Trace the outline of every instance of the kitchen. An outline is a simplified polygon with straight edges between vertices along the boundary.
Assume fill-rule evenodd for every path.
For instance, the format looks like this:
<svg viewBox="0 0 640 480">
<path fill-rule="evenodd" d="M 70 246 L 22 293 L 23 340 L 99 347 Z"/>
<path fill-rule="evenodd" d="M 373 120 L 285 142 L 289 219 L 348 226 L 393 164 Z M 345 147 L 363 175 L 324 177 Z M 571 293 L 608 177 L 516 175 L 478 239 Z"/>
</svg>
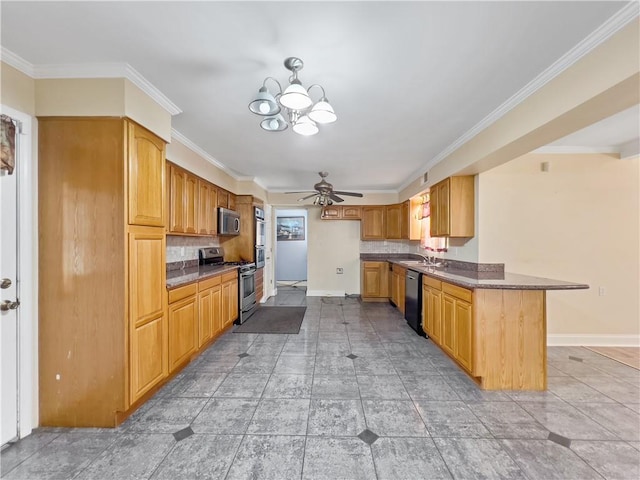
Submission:
<svg viewBox="0 0 640 480">
<path fill-rule="evenodd" d="M 637 283 L 627 261 L 638 257 L 632 243 L 637 236 L 637 220 L 627 218 L 622 212 L 634 216 L 633 193 L 636 188 L 637 160 L 617 162 L 608 154 L 580 155 L 568 160 L 558 153 L 531 154 L 531 137 L 539 126 L 516 121 L 517 115 L 506 115 L 502 123 L 471 140 L 466 152 L 453 153 L 449 161 L 430 167 L 428 184 L 418 178 L 394 192 L 366 193 L 364 199 L 346 199 L 345 205 L 392 205 L 413 198 L 440 180 L 463 173 L 475 174 L 476 236 L 465 242 L 451 241 L 447 252 L 437 256 L 446 259 L 483 263 L 505 263 L 507 270 L 531 275 L 574 280 L 591 285 L 591 291 L 548 294 L 549 344 L 555 338 L 564 345 L 603 338 L 613 341 L 633 338 L 638 334 L 631 325 L 638 314 L 630 301 Z M 127 80 L 61 79 L 34 79 L 3 62 L 3 101 L 36 117 L 67 115 L 114 115 L 97 98 L 118 99 L 112 103 L 125 106 L 115 115 L 128 117 L 170 142 L 166 147 L 166 159 L 210 183 L 233 194 L 263 200 L 268 219 L 270 207 L 295 205 L 297 197 L 266 189 L 246 177 L 236 176 L 195 144 L 171 128 L 171 117 Z M 373 241 L 361 239 L 360 222 L 321 220 L 317 208 L 309 207 L 309 292 L 360 294 L 360 254 L 369 251 L 377 253 L 416 253 L 421 250 L 415 240 L 392 239 Z M 167 246 L 158 250 L 167 260 L 181 261 L 183 247 L 191 256 L 199 248 L 227 247 L 231 253 L 234 241 L 206 236 L 160 234 L 155 240 Z M 607 63 L 598 52 L 599 70 L 606 69 L 616 78 L 587 92 L 574 105 L 584 105 L 603 92 L 623 92 L 628 71 Z M 89 258 L 108 269 L 108 262 L 126 263 L 121 254 L 89 256 L 89 252 L 81 252 L 75 264 L 76 271 L 86 275 L 91 273 Z M 557 98 L 534 104 L 546 112 L 548 128 L 555 126 L 561 131 L 575 126 L 558 126 Z M 125 251 L 124 235 L 109 235 L 104 225 L 96 231 Z M 123 303 L 124 285 L 104 284 L 97 284 L 120 292 L 111 298 Z M 580 204 L 592 214 L 588 217 L 576 210 L 569 194 L 580 195 Z M 152 245 L 149 231 L 131 229 L 140 235 L 141 245 Z M 616 185 L 625 194 L 620 198 L 608 195 L 608 185 Z M 615 41 L 625 43 L 624 35 L 611 38 L 610 49 L 620 51 Z M 74 225 L 72 210 L 62 209 L 64 220 Z M 564 232 L 556 235 L 531 234 L 536 225 L 545 232 Z M 512 161 L 500 166 L 494 164 L 503 161 L 507 144 Z M 507 132 L 503 125 L 510 123 L 523 128 L 518 132 Z M 579 239 L 567 239 L 567 232 L 588 232 Z M 272 285 L 264 278 L 264 298 L 272 293 Z M 68 293 L 69 281 L 68 277 L 59 283 L 63 293 Z M 150 113 L 141 111 L 132 98 L 148 106 Z M 122 213 L 125 204 L 122 198 L 112 207 Z M 337 174 L 333 182 L 340 188 L 348 188 Z M 111 216 L 111 225 L 123 233 L 115 215 Z M 587 196 L 580 190 L 586 181 L 592 194 Z M 79 236 L 90 236 L 92 230 L 79 228 Z M 480 169 L 476 163 L 493 164 L 494 169 Z M 598 115 L 593 101 L 594 110 L 585 116 L 593 119 Z M 593 229 L 594 218 L 603 225 L 603 229 Z M 608 231 L 621 232 L 613 237 L 602 238 Z M 488 146 L 481 143 L 489 138 L 497 143 Z M 312 184 L 315 173 L 310 173 L 306 185 Z M 342 277 L 336 274 L 336 267 L 345 269 Z M 120 88 L 129 96 L 113 94 Z M 67 255 L 74 253 L 61 247 L 59 251 Z M 548 171 L 543 171 L 540 164 L 548 162 Z M 620 216 L 607 215 L 612 210 L 620 212 Z M 540 137 L 538 145 L 544 145 L 548 140 Z M 565 105 L 565 112 L 573 111 L 573 106 Z M 112 347 L 123 349 L 116 340 Z M 579 261 L 589 258 L 589 266 Z M 583 170 L 586 161 L 592 168 Z"/>
</svg>

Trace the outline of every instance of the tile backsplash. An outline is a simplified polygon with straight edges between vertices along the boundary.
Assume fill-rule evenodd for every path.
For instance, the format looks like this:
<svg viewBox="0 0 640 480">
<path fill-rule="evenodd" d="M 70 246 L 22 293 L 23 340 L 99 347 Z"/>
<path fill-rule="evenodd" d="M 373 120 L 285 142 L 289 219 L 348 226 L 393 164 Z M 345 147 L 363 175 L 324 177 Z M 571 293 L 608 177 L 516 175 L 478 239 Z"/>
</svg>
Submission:
<svg viewBox="0 0 640 480">
<path fill-rule="evenodd" d="M 166 240 L 166 264 L 181 261 L 198 260 L 198 248 L 215 247 L 220 246 L 219 239 L 214 237 L 198 237 L 167 235 Z M 182 249 L 184 249 L 184 254 L 182 253 Z"/>
<path fill-rule="evenodd" d="M 398 240 L 385 240 L 383 241 L 360 241 L 360 253 L 423 253 L 423 251 L 420 247 L 420 241 Z"/>
</svg>

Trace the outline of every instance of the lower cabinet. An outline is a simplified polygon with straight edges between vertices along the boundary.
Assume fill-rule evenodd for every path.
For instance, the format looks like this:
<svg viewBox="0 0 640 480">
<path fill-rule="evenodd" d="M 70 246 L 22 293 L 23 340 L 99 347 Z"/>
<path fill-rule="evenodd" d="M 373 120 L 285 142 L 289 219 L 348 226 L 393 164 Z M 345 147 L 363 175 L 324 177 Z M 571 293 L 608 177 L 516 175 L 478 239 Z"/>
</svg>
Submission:
<svg viewBox="0 0 640 480">
<path fill-rule="evenodd" d="M 423 279 L 423 307 L 422 318 L 423 328 L 430 338 L 461 365 L 468 373 L 473 373 L 473 322 L 472 291 L 434 279 L 425 275 Z"/>
<path fill-rule="evenodd" d="M 363 261 L 361 267 L 361 279 L 362 283 L 361 288 L 361 296 L 363 301 L 384 301 L 389 299 L 389 264 L 385 261 Z"/>
<path fill-rule="evenodd" d="M 238 301 L 238 274 L 236 269 L 232 272 L 222 275 L 222 318 L 223 328 L 225 328 L 233 323 L 238 317 L 239 310 Z"/>
<path fill-rule="evenodd" d="M 391 301 L 403 315 L 405 311 L 405 295 L 406 269 L 393 263 L 391 274 Z"/>
<path fill-rule="evenodd" d="M 198 335 L 198 347 L 201 347 L 216 335 L 222 330 L 221 312 L 221 276 L 217 276 L 198 282 L 198 289 L 199 324 Z"/>
<path fill-rule="evenodd" d="M 197 284 L 192 284 L 176 289 L 172 290 L 169 294 L 168 322 L 169 326 L 169 372 L 173 372 L 177 367 L 189 360 L 191 356 L 198 348 L 198 326 L 199 320 L 198 311 Z"/>
</svg>

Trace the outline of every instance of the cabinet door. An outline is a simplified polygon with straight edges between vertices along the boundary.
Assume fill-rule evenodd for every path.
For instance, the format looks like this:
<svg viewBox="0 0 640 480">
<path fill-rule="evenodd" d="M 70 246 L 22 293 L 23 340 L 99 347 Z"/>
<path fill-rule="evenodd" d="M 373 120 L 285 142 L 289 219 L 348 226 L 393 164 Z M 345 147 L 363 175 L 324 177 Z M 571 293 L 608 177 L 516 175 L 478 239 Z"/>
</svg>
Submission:
<svg viewBox="0 0 640 480">
<path fill-rule="evenodd" d="M 388 262 L 363 262 L 362 267 L 362 290 L 361 294 L 363 297 L 378 298 L 384 298 L 389 297 L 388 286 L 389 281 L 388 270 Z"/>
<path fill-rule="evenodd" d="M 400 239 L 402 234 L 402 206 L 398 204 L 386 206 L 386 239 Z"/>
<path fill-rule="evenodd" d="M 186 172 L 178 167 L 171 165 L 170 170 L 170 224 L 169 231 L 175 233 L 185 233 L 185 211 L 184 204 L 186 184 Z"/>
<path fill-rule="evenodd" d="M 391 300 L 394 305 L 398 306 L 399 293 L 398 291 L 399 287 L 398 282 L 398 275 L 394 270 L 391 274 L 392 278 L 391 282 L 391 289 L 390 296 Z"/>
<path fill-rule="evenodd" d="M 209 204 L 211 213 L 208 218 L 208 235 L 217 235 L 217 188 L 210 184 L 209 195 Z"/>
<path fill-rule="evenodd" d="M 467 371 L 472 372 L 472 307 L 469 303 L 456 299 L 454 308 L 455 322 L 455 356 L 458 361 Z"/>
<path fill-rule="evenodd" d="M 236 210 L 237 203 L 236 200 L 236 195 L 234 194 L 229 192 L 228 195 L 228 208 L 232 210 Z"/>
<path fill-rule="evenodd" d="M 217 285 L 211 289 L 211 307 L 212 329 L 212 334 L 216 335 L 223 330 L 224 326 L 223 320 L 222 299 L 222 289 L 221 285 Z"/>
<path fill-rule="evenodd" d="M 210 218 L 212 215 L 211 202 L 211 198 L 210 194 L 211 188 L 210 184 L 200 179 L 198 182 L 199 203 L 198 210 L 198 225 L 197 234 L 208 235 L 210 230 Z"/>
<path fill-rule="evenodd" d="M 345 219 L 360 220 L 361 218 L 361 207 L 359 206 L 344 206 L 343 204 L 342 209 L 342 218 Z"/>
<path fill-rule="evenodd" d="M 128 264 L 129 286 L 129 328 L 130 350 L 129 355 L 130 399 L 132 404 L 167 375 L 167 351 L 166 347 L 167 329 L 165 310 L 166 299 L 165 254 L 165 240 L 164 229 L 151 227 L 131 227 L 129 235 L 129 259 Z"/>
<path fill-rule="evenodd" d="M 438 225 L 437 227 L 438 235 L 443 236 L 449 235 L 450 231 L 450 185 L 449 178 L 441 183 L 438 192 Z"/>
<path fill-rule="evenodd" d="M 456 346 L 455 345 L 455 298 L 447 294 L 442 294 L 442 329 L 441 344 L 442 348 L 450 354 L 455 357 Z"/>
<path fill-rule="evenodd" d="M 258 303 L 261 301 L 264 294 L 264 281 L 263 268 L 256 269 L 255 280 L 256 300 Z"/>
<path fill-rule="evenodd" d="M 238 281 L 236 278 L 231 284 L 231 290 L 230 288 L 231 296 L 231 318 L 230 323 L 232 323 L 238 318 L 239 314 L 239 297 L 238 299 L 239 291 Z"/>
<path fill-rule="evenodd" d="M 198 177 L 191 174 L 187 173 L 186 177 L 184 202 L 185 206 L 185 233 L 197 233 L 198 229 L 198 224 L 197 226 L 198 218 L 199 194 L 198 185 L 199 187 Z"/>
<path fill-rule="evenodd" d="M 231 282 L 226 282 L 221 285 L 222 307 L 222 328 L 226 328 L 232 321 L 231 317 L 232 313 L 231 301 L 232 295 L 231 286 Z"/>
<path fill-rule="evenodd" d="M 408 200 L 401 204 L 401 239 L 410 239 L 410 224 L 411 220 L 410 215 L 410 201 Z"/>
<path fill-rule="evenodd" d="M 147 130 L 131 122 L 127 122 L 128 150 L 128 223 L 132 225 L 157 226 L 163 227 L 165 223 L 165 142 Z"/>
<path fill-rule="evenodd" d="M 441 312 L 442 302 L 442 296 L 441 292 L 430 287 L 427 287 L 427 297 L 426 301 L 428 310 L 430 334 L 431 338 L 439 345 L 441 344 L 441 334 L 442 316 Z"/>
<path fill-rule="evenodd" d="M 212 297 L 212 289 L 208 289 L 198 293 L 198 315 L 199 319 L 198 340 L 198 347 L 202 347 L 206 342 L 212 338 L 213 332 L 213 320 Z"/>
<path fill-rule="evenodd" d="M 217 192 L 217 196 L 218 206 L 224 208 L 229 208 L 229 195 L 227 191 L 223 189 L 219 188 L 218 188 Z"/>
<path fill-rule="evenodd" d="M 172 372 L 180 365 L 186 361 L 196 351 L 198 343 L 198 309 L 197 296 L 194 295 L 169 305 L 168 323 L 169 327 L 169 371 Z"/>
<path fill-rule="evenodd" d="M 396 304 L 400 312 L 403 314 L 405 313 L 405 304 L 406 286 L 405 281 L 406 283 L 406 269 L 402 268 L 403 269 L 399 269 L 397 278 L 398 284 L 398 302 Z"/>
<path fill-rule="evenodd" d="M 429 199 L 430 215 L 430 236 L 438 236 L 439 214 L 439 184 L 430 187 Z"/>
<path fill-rule="evenodd" d="M 385 211 L 385 206 L 364 206 L 362 209 L 361 234 L 361 239 L 366 240 L 371 240 L 384 239 L 386 234 Z"/>
<path fill-rule="evenodd" d="M 325 220 L 334 219 L 342 219 L 342 206 L 325 206 L 322 210 L 321 219 Z"/>
</svg>

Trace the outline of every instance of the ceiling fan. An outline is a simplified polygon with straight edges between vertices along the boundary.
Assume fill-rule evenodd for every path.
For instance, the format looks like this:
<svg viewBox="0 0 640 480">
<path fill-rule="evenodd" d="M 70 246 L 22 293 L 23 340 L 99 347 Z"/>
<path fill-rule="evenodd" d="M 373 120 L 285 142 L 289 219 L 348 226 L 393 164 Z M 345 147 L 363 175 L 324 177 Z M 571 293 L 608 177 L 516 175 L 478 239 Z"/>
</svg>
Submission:
<svg viewBox="0 0 640 480">
<path fill-rule="evenodd" d="M 359 197 L 363 197 L 363 194 L 354 192 L 338 191 L 333 191 L 333 185 L 324 180 L 328 176 L 328 172 L 318 172 L 321 178 L 321 181 L 315 184 L 314 187 L 315 191 L 306 191 L 284 192 L 288 194 L 297 193 L 310 193 L 312 194 L 298 199 L 299 202 L 307 200 L 315 196 L 313 204 L 322 206 L 331 205 L 335 202 L 343 202 L 344 200 L 337 195 Z"/>
</svg>

